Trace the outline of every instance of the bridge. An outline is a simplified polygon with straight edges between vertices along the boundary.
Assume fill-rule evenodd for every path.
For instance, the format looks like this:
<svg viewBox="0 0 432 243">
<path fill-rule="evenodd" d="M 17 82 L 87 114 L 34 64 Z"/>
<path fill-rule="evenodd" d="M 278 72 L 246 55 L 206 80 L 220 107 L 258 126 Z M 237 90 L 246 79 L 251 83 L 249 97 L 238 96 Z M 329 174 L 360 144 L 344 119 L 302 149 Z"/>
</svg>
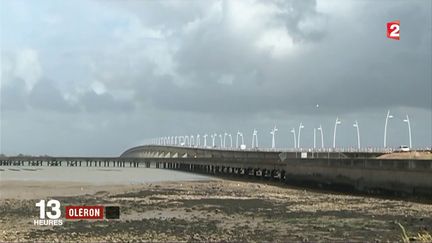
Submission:
<svg viewBox="0 0 432 243">
<path fill-rule="evenodd" d="M 0 158 L 0 166 L 59 166 L 74 167 L 78 166 L 87 167 L 139 167 L 169 169 L 220 176 L 230 176 L 254 179 L 272 180 L 295 185 L 325 188 L 381 194 L 409 195 L 426 197 L 432 199 L 432 160 L 378 159 L 382 152 L 342 151 L 308 151 L 244 150 L 218 149 L 175 146 L 145 145 L 128 149 L 118 157 L 10 157 Z"/>
</svg>

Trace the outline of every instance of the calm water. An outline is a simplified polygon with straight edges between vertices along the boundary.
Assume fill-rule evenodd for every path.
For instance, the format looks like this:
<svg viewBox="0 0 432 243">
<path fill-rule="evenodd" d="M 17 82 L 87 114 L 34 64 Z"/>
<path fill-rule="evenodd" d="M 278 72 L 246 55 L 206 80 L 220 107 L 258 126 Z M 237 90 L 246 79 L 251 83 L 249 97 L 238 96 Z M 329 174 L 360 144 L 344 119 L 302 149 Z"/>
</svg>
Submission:
<svg viewBox="0 0 432 243">
<path fill-rule="evenodd" d="M 84 167 L 16 167 L 2 166 L 0 169 L 0 180 L 27 180 L 44 181 L 81 182 L 99 184 L 135 184 L 151 182 L 176 181 L 209 180 L 214 179 L 211 177 L 176 171 L 151 168 L 106 168 Z"/>
</svg>

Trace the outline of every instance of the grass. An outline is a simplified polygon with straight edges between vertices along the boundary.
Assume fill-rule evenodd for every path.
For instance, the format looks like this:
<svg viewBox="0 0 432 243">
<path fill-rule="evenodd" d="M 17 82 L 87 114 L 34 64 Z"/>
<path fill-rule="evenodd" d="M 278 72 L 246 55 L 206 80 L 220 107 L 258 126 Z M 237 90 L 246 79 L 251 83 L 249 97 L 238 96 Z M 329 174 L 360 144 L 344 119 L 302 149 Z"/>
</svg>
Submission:
<svg viewBox="0 0 432 243">
<path fill-rule="evenodd" d="M 426 231 L 417 233 L 417 235 L 411 236 L 409 236 L 405 229 L 403 225 L 399 223 L 397 223 L 400 228 L 401 228 L 402 232 L 401 237 L 403 242 L 405 242 L 405 243 L 414 241 L 417 242 L 432 242 L 432 235 Z"/>
</svg>

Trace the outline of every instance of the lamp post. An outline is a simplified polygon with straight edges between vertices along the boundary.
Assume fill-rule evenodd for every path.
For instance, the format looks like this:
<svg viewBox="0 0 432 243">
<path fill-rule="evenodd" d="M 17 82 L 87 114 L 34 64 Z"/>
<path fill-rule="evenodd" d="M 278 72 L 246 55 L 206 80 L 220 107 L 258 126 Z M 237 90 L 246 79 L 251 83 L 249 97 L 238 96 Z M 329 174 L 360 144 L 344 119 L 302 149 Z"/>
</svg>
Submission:
<svg viewBox="0 0 432 243">
<path fill-rule="evenodd" d="M 305 128 L 304 127 L 302 123 L 300 123 L 299 128 L 298 134 L 297 145 L 299 149 L 300 147 L 300 143 L 301 133 L 301 129 Z"/>
<path fill-rule="evenodd" d="M 361 147 L 360 142 L 360 137 L 359 126 L 357 121 L 357 119 L 353 125 L 353 127 L 355 127 L 357 131 L 357 139 L 358 149 L 362 148 Z"/>
<path fill-rule="evenodd" d="M 296 137 L 296 135 L 295 128 L 292 128 L 290 132 L 293 133 L 294 147 L 295 148 L 297 148 Z"/>
<path fill-rule="evenodd" d="M 333 144 L 333 148 L 336 148 L 336 137 L 337 125 L 340 125 L 341 123 L 341 122 L 337 116 L 335 123 L 334 130 Z"/>
<path fill-rule="evenodd" d="M 276 148 L 275 147 L 275 134 L 278 130 L 275 125 L 274 127 L 271 131 L 270 133 L 272 136 L 272 149 Z"/>
<path fill-rule="evenodd" d="M 208 147 L 207 146 L 207 138 L 208 134 L 204 134 L 203 136 L 204 140 L 204 148 Z"/>
<path fill-rule="evenodd" d="M 230 148 L 234 147 L 233 146 L 233 142 L 232 135 L 230 134 L 228 134 L 228 136 L 230 139 Z"/>
<path fill-rule="evenodd" d="M 388 147 L 387 146 L 387 128 L 388 120 L 393 118 L 393 115 L 390 115 L 390 110 L 388 110 L 385 122 L 384 133 L 384 148 Z"/>
<path fill-rule="evenodd" d="M 226 136 L 229 134 L 226 132 L 224 132 L 223 141 L 223 147 L 226 147 Z"/>
<path fill-rule="evenodd" d="M 223 139 L 222 134 L 219 134 L 220 142 L 220 147 L 223 148 Z"/>
<path fill-rule="evenodd" d="M 194 147 L 195 145 L 195 139 L 193 135 L 190 135 L 190 141 L 189 145 L 190 147 Z"/>
<path fill-rule="evenodd" d="M 412 142 L 411 131 L 410 121 L 408 115 L 406 115 L 406 119 L 402 120 L 408 124 L 409 141 L 409 147 L 411 150 L 412 146 Z"/>
<path fill-rule="evenodd" d="M 313 131 L 313 148 L 316 149 L 316 128 L 314 128 Z"/>
<path fill-rule="evenodd" d="M 258 148 L 258 142 L 257 131 L 255 128 L 253 131 L 252 146 L 252 148 Z"/>
<path fill-rule="evenodd" d="M 321 147 L 324 148 L 323 132 L 323 130 L 321 124 L 318 128 L 319 132 L 320 130 L 321 136 Z"/>
<path fill-rule="evenodd" d="M 215 145 L 215 139 L 217 135 L 216 133 L 212 134 L 211 133 L 212 142 L 212 146 L 214 149 Z"/>
<path fill-rule="evenodd" d="M 239 148 L 238 140 L 240 135 L 241 135 L 240 131 L 238 131 L 236 135 L 236 148 Z"/>
<path fill-rule="evenodd" d="M 200 136 L 201 135 L 197 134 L 196 139 L 196 147 L 200 147 L 201 143 L 200 145 Z"/>
</svg>

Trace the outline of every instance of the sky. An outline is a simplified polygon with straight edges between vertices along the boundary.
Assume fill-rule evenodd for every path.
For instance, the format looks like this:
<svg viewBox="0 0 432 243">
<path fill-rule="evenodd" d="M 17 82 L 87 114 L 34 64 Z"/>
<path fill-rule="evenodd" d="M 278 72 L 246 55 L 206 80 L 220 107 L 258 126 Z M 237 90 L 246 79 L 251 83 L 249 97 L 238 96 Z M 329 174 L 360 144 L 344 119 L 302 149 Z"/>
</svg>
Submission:
<svg viewBox="0 0 432 243">
<path fill-rule="evenodd" d="M 408 144 L 408 126 L 404 120 L 408 114 L 411 123 L 413 147 L 419 148 L 432 147 L 432 18 L 432 2 L 427 0 L 361 1 L 309 0 L 173 1 L 92 1 L 47 1 L 0 0 L 1 82 L 0 152 L 10 156 L 15 154 L 81 156 L 116 156 L 131 147 L 147 143 L 154 137 L 222 133 L 243 132 L 246 146 L 251 146 L 253 129 L 258 129 L 259 147 L 269 147 L 271 143 L 270 131 L 276 124 L 276 148 L 292 148 L 294 144 L 291 129 L 304 125 L 301 134 L 301 148 L 313 147 L 313 129 L 322 126 L 325 147 L 332 147 L 335 121 L 338 116 L 342 123 L 337 127 L 336 147 L 357 147 L 357 137 L 353 123 L 358 120 L 362 147 L 383 147 L 384 125 L 388 109 L 394 117 L 388 121 L 387 143 L 390 148 Z M 386 22 L 400 20 L 400 41 L 386 38 Z"/>
</svg>

